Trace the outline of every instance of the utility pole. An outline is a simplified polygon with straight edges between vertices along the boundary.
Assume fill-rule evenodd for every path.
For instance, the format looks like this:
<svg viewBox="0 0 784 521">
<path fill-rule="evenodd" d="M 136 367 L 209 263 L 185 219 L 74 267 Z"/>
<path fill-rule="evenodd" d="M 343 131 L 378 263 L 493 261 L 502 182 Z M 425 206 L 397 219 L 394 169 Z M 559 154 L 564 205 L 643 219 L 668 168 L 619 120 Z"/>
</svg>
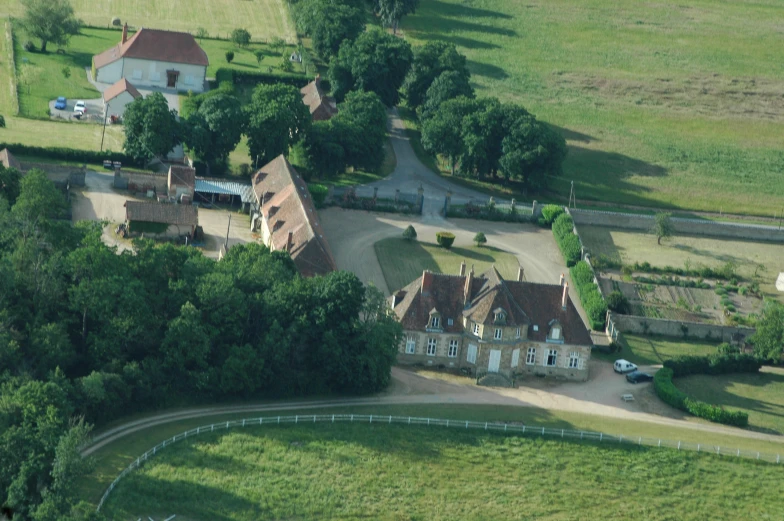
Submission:
<svg viewBox="0 0 784 521">
<path fill-rule="evenodd" d="M 228 251 L 228 246 L 229 236 L 231 221 L 231 213 L 229 213 L 228 216 L 229 217 L 228 221 L 227 232 L 226 236 L 225 247 L 226 251 Z"/>
<path fill-rule="evenodd" d="M 100 150 L 102 153 L 104 143 L 104 139 L 106 126 L 106 121 L 110 108 L 109 103 L 107 103 L 106 106 L 106 110 L 104 114 L 104 120 L 103 125 L 101 143 Z"/>
<path fill-rule="evenodd" d="M 577 209 L 576 208 L 576 196 L 574 188 L 574 182 L 572 179 L 571 184 L 570 193 L 569 198 L 568 207 Z"/>
</svg>

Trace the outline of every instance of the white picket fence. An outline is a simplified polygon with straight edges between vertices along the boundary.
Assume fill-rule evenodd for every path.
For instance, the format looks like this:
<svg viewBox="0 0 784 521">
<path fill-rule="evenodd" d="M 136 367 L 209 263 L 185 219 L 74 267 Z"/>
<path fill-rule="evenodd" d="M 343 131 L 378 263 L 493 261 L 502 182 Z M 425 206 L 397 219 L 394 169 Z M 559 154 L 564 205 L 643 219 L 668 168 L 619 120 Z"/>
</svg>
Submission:
<svg viewBox="0 0 784 521">
<path fill-rule="evenodd" d="M 96 510 L 100 511 L 108 497 L 123 477 L 141 465 L 164 448 L 182 440 L 202 434 L 239 427 L 261 426 L 266 425 L 329 423 L 343 422 L 377 424 L 402 424 L 423 426 L 434 426 L 458 429 L 470 429 L 538 436 L 575 439 L 605 443 L 614 443 L 665 448 L 708 453 L 723 456 L 753 459 L 778 464 L 782 463 L 780 455 L 704 444 L 643 437 L 633 437 L 596 432 L 531 426 L 514 423 L 464 421 L 444 419 L 397 416 L 348 414 L 328 415 L 303 415 L 262 417 L 220 422 L 195 428 L 176 435 L 160 443 L 137 458 L 115 478 L 103 495 Z"/>
</svg>

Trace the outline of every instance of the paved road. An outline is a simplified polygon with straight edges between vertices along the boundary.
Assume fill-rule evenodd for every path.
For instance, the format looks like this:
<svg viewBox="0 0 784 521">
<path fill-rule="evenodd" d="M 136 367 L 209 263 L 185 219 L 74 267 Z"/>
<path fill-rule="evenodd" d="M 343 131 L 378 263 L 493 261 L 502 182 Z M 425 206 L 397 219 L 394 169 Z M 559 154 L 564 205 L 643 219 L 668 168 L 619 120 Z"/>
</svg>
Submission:
<svg viewBox="0 0 784 521">
<path fill-rule="evenodd" d="M 148 428 L 182 420 L 237 413 L 249 414 L 353 406 L 382 405 L 463 404 L 497 406 L 537 407 L 639 421 L 706 432 L 733 435 L 745 438 L 784 443 L 784 437 L 713 424 L 694 423 L 678 419 L 684 415 L 655 400 L 626 403 L 619 400 L 620 393 L 629 391 L 628 387 L 641 399 L 650 389 L 650 384 L 631 386 L 622 376 L 614 375 L 609 362 L 595 362 L 591 369 L 591 381 L 584 383 L 569 383 L 535 380 L 526 380 L 527 387 L 516 389 L 500 389 L 477 387 L 470 378 L 456 378 L 454 382 L 421 375 L 398 367 L 392 369 L 393 380 L 389 390 L 376 396 L 364 398 L 262 403 L 237 406 L 221 406 L 197 408 L 158 414 L 123 424 L 98 434 L 82 452 L 82 456 L 88 456 L 117 440 Z"/>
</svg>

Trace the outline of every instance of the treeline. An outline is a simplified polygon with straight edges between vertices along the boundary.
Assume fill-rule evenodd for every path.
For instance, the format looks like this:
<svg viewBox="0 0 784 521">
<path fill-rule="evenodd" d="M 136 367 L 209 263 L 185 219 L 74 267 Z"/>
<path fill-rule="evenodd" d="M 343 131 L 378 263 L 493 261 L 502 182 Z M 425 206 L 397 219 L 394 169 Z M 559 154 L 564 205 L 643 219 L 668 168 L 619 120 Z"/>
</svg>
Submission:
<svg viewBox="0 0 784 521">
<path fill-rule="evenodd" d="M 99 223 L 83 223 L 75 227 L 61 218 L 66 210 L 65 200 L 41 171 L 31 171 L 20 181 L 16 172 L 2 169 L 2 197 L 0 201 L 0 463 L 0 503 L 15 511 L 15 519 L 54 520 L 87 518 L 89 510 L 77 504 L 73 483 L 89 466 L 77 452 L 89 435 L 89 423 L 103 423 L 131 412 L 186 403 L 264 396 L 277 397 L 332 393 L 368 393 L 386 387 L 402 331 L 377 290 L 365 287 L 352 273 L 340 272 L 309 279 L 301 279 L 288 255 L 256 244 L 235 247 L 217 264 L 192 248 L 139 241 L 133 253 L 119 254 L 102 243 Z"/>
</svg>

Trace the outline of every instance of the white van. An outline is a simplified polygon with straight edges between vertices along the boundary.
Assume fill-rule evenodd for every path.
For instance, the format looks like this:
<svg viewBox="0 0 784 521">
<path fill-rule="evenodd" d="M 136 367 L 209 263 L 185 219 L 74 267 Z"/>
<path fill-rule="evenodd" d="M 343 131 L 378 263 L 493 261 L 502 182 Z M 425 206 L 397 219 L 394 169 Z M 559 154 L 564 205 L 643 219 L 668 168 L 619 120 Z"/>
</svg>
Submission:
<svg viewBox="0 0 784 521">
<path fill-rule="evenodd" d="M 623 359 L 615 360 L 614 367 L 615 372 L 623 374 L 638 370 L 638 366 L 630 362 Z"/>
</svg>

